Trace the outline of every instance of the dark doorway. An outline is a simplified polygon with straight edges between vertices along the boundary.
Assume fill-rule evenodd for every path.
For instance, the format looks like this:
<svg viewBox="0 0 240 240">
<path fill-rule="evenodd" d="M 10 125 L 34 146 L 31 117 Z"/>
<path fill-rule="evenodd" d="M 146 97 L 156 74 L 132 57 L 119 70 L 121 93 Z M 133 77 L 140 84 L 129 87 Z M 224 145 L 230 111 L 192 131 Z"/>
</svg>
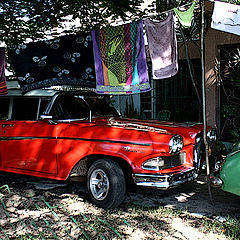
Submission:
<svg viewBox="0 0 240 240">
<path fill-rule="evenodd" d="M 201 106 L 198 101 L 197 95 L 190 77 L 188 66 L 186 60 L 179 60 L 179 67 L 178 74 L 173 77 L 167 79 L 159 80 L 155 80 L 156 92 L 156 112 L 158 117 L 158 113 L 166 110 L 170 112 L 169 120 L 177 122 L 197 122 L 201 120 Z M 194 70 L 196 79 L 198 85 L 201 86 L 201 63 L 200 59 L 194 59 L 196 60 L 191 60 L 193 65 Z"/>
<path fill-rule="evenodd" d="M 240 137 L 240 84 L 240 45 L 239 44 L 235 45 L 227 45 L 219 46 L 218 50 L 219 50 L 220 69 L 219 74 L 219 99 L 218 103 L 219 115 L 218 123 L 219 127 L 219 132 L 220 136 L 223 141 L 228 141 L 233 142 Z"/>
</svg>

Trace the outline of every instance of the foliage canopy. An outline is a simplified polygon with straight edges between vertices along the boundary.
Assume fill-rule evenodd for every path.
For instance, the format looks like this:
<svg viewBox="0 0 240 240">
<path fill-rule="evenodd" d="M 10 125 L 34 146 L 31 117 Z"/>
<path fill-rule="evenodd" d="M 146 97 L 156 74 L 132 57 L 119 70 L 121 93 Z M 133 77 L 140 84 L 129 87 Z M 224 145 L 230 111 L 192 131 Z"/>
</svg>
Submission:
<svg viewBox="0 0 240 240">
<path fill-rule="evenodd" d="M 126 13 L 135 14 L 139 14 L 139 6 L 142 1 L 134 0 L 113 0 L 109 1 L 105 0 L 100 1 L 98 0 L 78 0 L 74 1 L 70 0 L 31 0 L 33 1 L 25 0 L 2 0 L 0 4 L 0 41 L 8 43 L 15 43 L 23 41 L 28 38 L 36 39 L 41 38 L 46 35 L 46 31 L 51 30 L 59 26 L 70 17 L 73 19 L 79 19 L 79 26 L 68 31 L 75 32 L 85 30 L 89 30 L 94 27 L 98 26 L 102 24 L 106 24 L 106 20 L 110 18 L 115 19 L 120 16 L 122 19 L 126 18 Z"/>
<path fill-rule="evenodd" d="M 105 25 L 118 19 L 124 20 L 133 19 L 138 19 L 153 13 L 160 12 L 191 2 L 191 0 L 125 0 L 44 0 L 1 0 L 0 5 L 0 42 L 4 42 L 7 44 L 14 44 L 22 42 L 28 39 L 35 40 L 45 38 L 49 35 L 56 36 L 60 33 L 56 32 L 57 27 L 62 26 L 67 20 L 68 22 L 78 20 L 78 24 L 73 26 L 69 29 L 62 31 L 61 34 L 74 33 L 81 31 L 88 31 L 94 28 Z M 140 6 L 145 2 L 144 9 Z"/>
</svg>

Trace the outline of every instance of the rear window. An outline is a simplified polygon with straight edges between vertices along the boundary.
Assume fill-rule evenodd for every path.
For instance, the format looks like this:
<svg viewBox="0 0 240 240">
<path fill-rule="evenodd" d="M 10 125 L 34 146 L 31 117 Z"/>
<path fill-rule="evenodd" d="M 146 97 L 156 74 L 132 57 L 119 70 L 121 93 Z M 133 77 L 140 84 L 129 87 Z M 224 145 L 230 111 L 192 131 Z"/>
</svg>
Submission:
<svg viewBox="0 0 240 240">
<path fill-rule="evenodd" d="M 14 98 L 13 102 L 12 115 L 11 119 L 14 120 L 36 120 L 37 118 L 38 108 L 39 102 L 39 98 Z"/>
<path fill-rule="evenodd" d="M 8 118 L 9 108 L 10 102 L 10 98 L 7 98 L 3 97 L 5 98 L 0 98 L 0 120 L 6 120 Z"/>
</svg>

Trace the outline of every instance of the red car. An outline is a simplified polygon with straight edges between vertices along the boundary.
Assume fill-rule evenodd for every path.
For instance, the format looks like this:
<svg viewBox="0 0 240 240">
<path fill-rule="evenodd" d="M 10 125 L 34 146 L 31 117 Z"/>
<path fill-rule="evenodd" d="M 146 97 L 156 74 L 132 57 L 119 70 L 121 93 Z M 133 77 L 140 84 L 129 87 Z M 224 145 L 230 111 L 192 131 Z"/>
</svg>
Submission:
<svg viewBox="0 0 240 240">
<path fill-rule="evenodd" d="M 22 96 L 15 94 L 0 97 L 0 171 L 2 171 L 60 180 L 71 178 L 86 181 L 91 201 L 102 208 L 113 208 L 117 206 L 123 201 L 126 191 L 126 186 L 132 179 L 138 186 L 167 189 L 197 178 L 199 172 L 201 153 L 203 124 L 160 122 L 122 118 L 108 100 L 107 96 L 102 96 L 87 92 L 59 92 L 51 90 L 37 90 Z M 210 139 L 215 139 L 215 132 L 210 129 L 208 135 Z"/>
</svg>

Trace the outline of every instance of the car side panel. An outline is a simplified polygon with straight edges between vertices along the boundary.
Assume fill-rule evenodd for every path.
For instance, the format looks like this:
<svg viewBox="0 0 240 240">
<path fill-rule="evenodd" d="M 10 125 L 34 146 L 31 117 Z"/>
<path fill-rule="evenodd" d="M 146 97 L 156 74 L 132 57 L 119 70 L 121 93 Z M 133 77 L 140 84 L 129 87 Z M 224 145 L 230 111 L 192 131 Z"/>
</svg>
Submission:
<svg viewBox="0 0 240 240">
<path fill-rule="evenodd" d="M 144 142 L 142 146 L 138 145 L 134 145 L 134 143 L 139 143 L 140 141 L 136 139 L 136 134 L 135 137 L 132 133 L 132 140 L 124 141 L 126 136 L 124 136 L 123 130 L 109 127 L 100 126 L 96 126 L 95 123 L 91 123 L 87 122 L 69 123 L 59 123 L 58 126 L 57 147 L 56 148 L 57 158 L 59 166 L 59 177 L 65 179 L 67 177 L 71 170 L 78 161 L 83 158 L 90 155 L 95 154 L 118 157 L 126 160 L 129 164 L 133 166 L 131 155 L 136 155 L 137 152 L 133 153 L 127 151 L 124 147 L 128 147 L 132 145 L 139 149 L 138 154 L 138 160 L 141 156 L 139 155 L 141 147 L 146 147 Z M 152 150 L 150 141 L 147 148 L 149 152 L 147 154 L 151 154 Z M 146 155 L 146 151 L 141 153 Z M 119 135 L 121 137 L 119 140 Z"/>
<path fill-rule="evenodd" d="M 1 125 L 1 149 L 2 169 L 21 173 L 22 170 L 27 171 L 31 174 L 31 172 L 38 172 L 39 174 L 44 173 L 48 174 L 57 175 L 56 148 L 56 126 L 44 122 L 32 121 L 4 121 Z"/>
<path fill-rule="evenodd" d="M 169 142 L 171 135 L 165 134 L 162 135 L 157 133 L 151 135 L 147 132 L 143 131 L 127 130 L 120 128 L 100 126 L 86 121 L 78 121 L 76 122 L 51 124 L 46 122 L 41 122 L 33 121 L 29 122 L 19 121 L 7 121 L 15 127 L 10 126 L 3 130 L 5 140 L 1 142 L 2 148 L 7 149 L 3 154 L 3 170 L 21 173 L 25 173 L 36 176 L 65 180 L 68 176 L 71 170 L 80 159 L 93 154 L 98 154 L 118 157 L 124 159 L 132 168 L 134 173 L 155 173 L 151 171 L 141 169 L 141 164 L 143 161 L 156 156 L 165 156 L 169 155 L 168 146 L 165 142 Z M 187 154 L 187 159 L 192 159 L 191 147 L 189 146 L 184 150 Z M 21 122 L 21 127 L 17 127 L 16 124 Z M 168 173 L 166 169 L 161 173 Z M 190 162 L 185 164 L 191 164 Z"/>
<path fill-rule="evenodd" d="M 71 170 L 79 160 L 87 156 L 99 154 L 111 157 L 112 156 L 124 159 L 132 168 L 133 172 L 138 173 L 149 173 L 153 174 L 155 173 L 160 174 L 157 171 L 143 170 L 141 166 L 142 162 L 152 157 L 165 156 L 169 156 L 168 146 L 165 144 L 161 144 L 161 142 L 168 142 L 171 136 L 169 135 L 165 135 L 155 134 L 159 138 L 158 143 L 154 146 L 148 132 L 131 130 L 126 130 L 119 128 L 114 128 L 101 126 L 97 126 L 93 123 L 84 122 L 86 123 L 71 123 L 73 124 L 62 123 L 58 124 L 58 133 L 56 150 L 59 167 L 59 172 L 58 176 L 62 179 L 66 179 Z M 186 154 L 186 162 L 181 168 L 192 167 L 193 164 L 192 159 L 193 157 L 192 146 L 188 145 L 183 150 Z M 174 171 L 174 169 L 169 170 L 162 170 L 162 174 Z M 177 167 L 175 171 L 179 171 L 181 167 Z"/>
</svg>

